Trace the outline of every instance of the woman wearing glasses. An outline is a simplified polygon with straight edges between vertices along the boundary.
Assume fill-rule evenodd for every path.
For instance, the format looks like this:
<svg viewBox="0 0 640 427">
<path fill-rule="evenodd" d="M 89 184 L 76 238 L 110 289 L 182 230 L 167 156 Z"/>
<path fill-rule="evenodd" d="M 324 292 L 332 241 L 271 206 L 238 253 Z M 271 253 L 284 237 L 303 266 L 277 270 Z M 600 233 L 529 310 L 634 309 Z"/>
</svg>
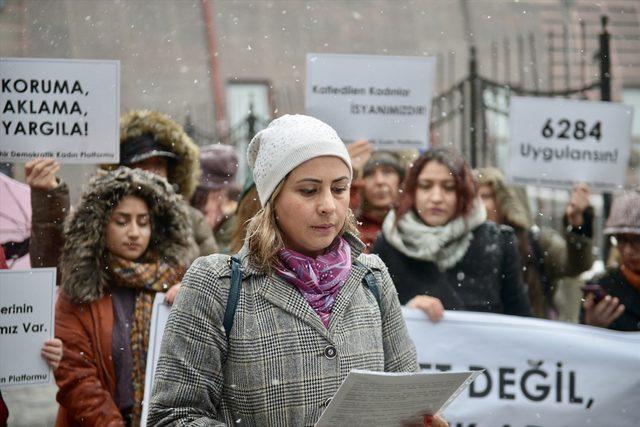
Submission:
<svg viewBox="0 0 640 427">
<path fill-rule="evenodd" d="M 610 235 L 620 254 L 620 265 L 608 269 L 596 282 L 596 286 L 592 285 L 585 288 L 587 294 L 581 315 L 581 322 L 589 325 L 622 331 L 640 331 L 640 192 L 636 191 L 624 195 L 615 200 L 604 231 L 605 235 Z"/>
</svg>

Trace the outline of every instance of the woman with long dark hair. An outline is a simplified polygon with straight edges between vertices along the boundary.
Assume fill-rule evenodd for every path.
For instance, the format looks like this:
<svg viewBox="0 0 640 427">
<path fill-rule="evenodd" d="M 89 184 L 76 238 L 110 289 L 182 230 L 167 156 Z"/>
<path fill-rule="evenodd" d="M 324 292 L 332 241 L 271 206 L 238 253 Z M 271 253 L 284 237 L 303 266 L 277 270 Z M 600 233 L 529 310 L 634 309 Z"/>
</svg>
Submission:
<svg viewBox="0 0 640 427">
<path fill-rule="evenodd" d="M 448 149 L 439 148 L 426 151 L 416 160 L 408 172 L 397 210 L 389 213 L 383 225 L 382 233 L 371 252 L 378 254 L 387 266 L 398 291 L 400 303 L 424 310 L 432 321 L 439 321 L 445 310 L 462 310 L 524 315 L 532 314 L 520 272 L 521 266 L 513 229 L 487 222 L 485 208 L 476 195 L 476 188 L 470 168 L 462 157 Z"/>
<path fill-rule="evenodd" d="M 64 344 L 64 353 L 59 366 L 54 372 L 59 389 L 57 399 L 60 405 L 56 426 L 105 425 L 139 426 L 145 380 L 145 369 L 153 300 L 156 292 L 167 292 L 167 300 L 175 297 L 188 255 L 189 241 L 189 225 L 183 202 L 165 179 L 145 171 L 123 167 L 111 172 L 100 171 L 89 183 L 76 210 L 68 218 L 65 229 L 66 240 L 61 257 L 61 292 L 57 301 L 55 331 Z"/>
</svg>

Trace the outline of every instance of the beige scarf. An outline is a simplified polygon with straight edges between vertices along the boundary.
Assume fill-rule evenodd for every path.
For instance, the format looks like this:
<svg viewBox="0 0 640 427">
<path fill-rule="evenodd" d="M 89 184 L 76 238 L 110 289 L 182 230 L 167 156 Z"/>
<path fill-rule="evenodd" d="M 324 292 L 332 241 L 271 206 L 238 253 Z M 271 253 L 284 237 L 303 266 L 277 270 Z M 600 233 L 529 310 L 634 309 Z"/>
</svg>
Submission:
<svg viewBox="0 0 640 427">
<path fill-rule="evenodd" d="M 434 262 L 441 271 L 445 271 L 458 263 L 464 256 L 471 242 L 473 230 L 486 221 L 486 211 L 482 202 L 477 198 L 470 213 L 465 217 L 459 216 L 442 226 L 432 227 L 425 224 L 413 210 L 408 212 L 396 223 L 395 211 L 390 211 L 385 220 L 382 227 L 384 236 L 391 245 L 405 255 L 412 258 L 427 261 Z"/>
</svg>

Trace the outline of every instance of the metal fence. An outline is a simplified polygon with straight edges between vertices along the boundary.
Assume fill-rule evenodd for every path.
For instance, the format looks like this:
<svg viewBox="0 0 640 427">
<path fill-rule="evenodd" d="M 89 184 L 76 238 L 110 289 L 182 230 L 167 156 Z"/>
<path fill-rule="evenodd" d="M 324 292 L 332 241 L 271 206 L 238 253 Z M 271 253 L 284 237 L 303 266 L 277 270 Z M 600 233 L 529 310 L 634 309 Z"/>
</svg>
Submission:
<svg viewBox="0 0 640 427">
<path fill-rule="evenodd" d="M 230 127 L 228 131 L 221 134 L 217 134 L 212 132 L 207 132 L 200 129 L 193 123 L 190 113 L 186 115 L 184 126 L 185 132 L 197 142 L 201 146 L 219 143 L 232 145 L 237 147 L 240 145 L 248 143 L 258 131 L 265 128 L 268 124 L 268 120 L 259 117 L 254 114 L 252 105 L 251 104 L 247 115 L 244 119 Z"/>
<path fill-rule="evenodd" d="M 250 104 L 248 113 L 246 117 L 234 125 L 230 127 L 228 131 L 218 134 L 201 130 L 193 123 L 189 114 L 187 114 L 184 125 L 185 132 L 190 136 L 201 146 L 219 143 L 231 145 L 235 147 L 239 158 L 238 172 L 236 176 L 236 181 L 242 185 L 245 181 L 249 174 L 246 157 L 240 153 L 246 153 L 246 149 L 253 136 L 268 125 L 268 120 L 257 116 L 254 113 L 252 104 Z"/>
<path fill-rule="evenodd" d="M 553 88 L 553 77 L 549 78 L 549 89 L 541 90 L 534 76 L 534 88 L 528 88 L 521 84 L 503 83 L 481 76 L 478 72 L 478 60 L 475 47 L 470 47 L 470 52 L 467 76 L 441 93 L 435 96 L 432 102 L 432 114 L 430 126 L 433 145 L 454 145 L 469 162 L 473 168 L 491 166 L 499 167 L 499 150 L 507 148 L 509 107 L 511 96 L 554 97 L 589 99 L 598 99 L 604 101 L 611 101 L 611 81 L 610 36 L 607 30 L 608 17 L 602 15 L 599 39 L 599 50 L 592 56 L 598 58 L 599 66 L 598 80 L 586 82 L 586 62 L 581 60 L 581 79 L 579 86 L 571 87 L 568 72 L 565 72 L 565 88 Z M 541 207 L 552 214 L 536 216 L 538 224 L 560 227 L 564 202 L 560 205 L 556 199 L 548 200 L 538 196 L 536 202 L 536 210 L 541 211 Z M 601 214 L 596 222 L 596 238 L 602 242 L 602 250 L 605 260 L 609 247 L 609 242 L 601 236 L 602 223 L 609 213 L 611 204 L 611 194 L 604 194 L 602 198 Z M 583 59 L 586 55 L 584 41 L 586 32 L 586 25 L 581 21 Z M 551 56 L 554 49 L 552 33 L 550 34 L 548 48 Z"/>
<path fill-rule="evenodd" d="M 555 97 L 592 99 L 597 95 L 593 92 L 600 88 L 600 100 L 611 101 L 611 85 L 609 43 L 609 34 L 606 29 L 607 17 L 603 16 L 601 20 L 600 47 L 596 53 L 600 63 L 600 75 L 598 81 L 584 82 L 586 62 L 582 61 L 581 86 L 553 89 L 553 79 L 549 78 L 549 89 L 541 90 L 536 82 L 533 89 L 527 88 L 520 84 L 504 83 L 481 76 L 478 72 L 478 61 L 475 47 L 470 48 L 468 75 L 441 93 L 436 95 L 432 102 L 432 114 L 430 128 L 434 145 L 447 144 L 455 146 L 468 160 L 472 167 L 498 166 L 497 145 L 506 141 L 506 120 L 508 116 L 509 104 L 511 96 Z M 583 38 L 586 29 L 582 22 Z M 553 51 L 553 44 L 548 48 Z M 571 82 L 566 78 L 567 85 Z"/>
</svg>

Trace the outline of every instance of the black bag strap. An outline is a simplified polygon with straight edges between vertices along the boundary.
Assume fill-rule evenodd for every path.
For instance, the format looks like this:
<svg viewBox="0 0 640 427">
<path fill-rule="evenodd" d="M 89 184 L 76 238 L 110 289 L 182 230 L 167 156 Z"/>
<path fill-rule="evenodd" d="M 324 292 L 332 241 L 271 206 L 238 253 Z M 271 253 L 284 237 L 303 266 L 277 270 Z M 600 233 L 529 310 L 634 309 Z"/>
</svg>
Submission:
<svg viewBox="0 0 640 427">
<path fill-rule="evenodd" d="M 229 261 L 231 269 L 231 282 L 226 306 L 223 323 L 227 340 L 228 340 L 233 324 L 240 293 L 242 282 L 242 266 L 240 261 L 236 256 L 232 256 Z"/>
<path fill-rule="evenodd" d="M 377 281 L 372 270 L 368 267 L 359 261 L 356 261 L 357 264 L 363 267 L 367 270 L 365 275 L 363 279 L 363 282 L 374 296 L 377 302 L 379 307 L 381 307 L 381 300 L 380 293 Z"/>
<path fill-rule="evenodd" d="M 229 261 L 231 269 L 231 282 L 223 322 L 226 337 L 228 341 L 233 324 L 242 285 L 242 266 L 240 261 L 236 256 L 232 256 Z M 374 296 L 377 302 L 379 307 L 381 307 L 381 298 L 378 284 L 373 272 L 370 268 L 358 261 L 356 263 L 367 270 L 363 278 L 363 282 Z"/>
</svg>

